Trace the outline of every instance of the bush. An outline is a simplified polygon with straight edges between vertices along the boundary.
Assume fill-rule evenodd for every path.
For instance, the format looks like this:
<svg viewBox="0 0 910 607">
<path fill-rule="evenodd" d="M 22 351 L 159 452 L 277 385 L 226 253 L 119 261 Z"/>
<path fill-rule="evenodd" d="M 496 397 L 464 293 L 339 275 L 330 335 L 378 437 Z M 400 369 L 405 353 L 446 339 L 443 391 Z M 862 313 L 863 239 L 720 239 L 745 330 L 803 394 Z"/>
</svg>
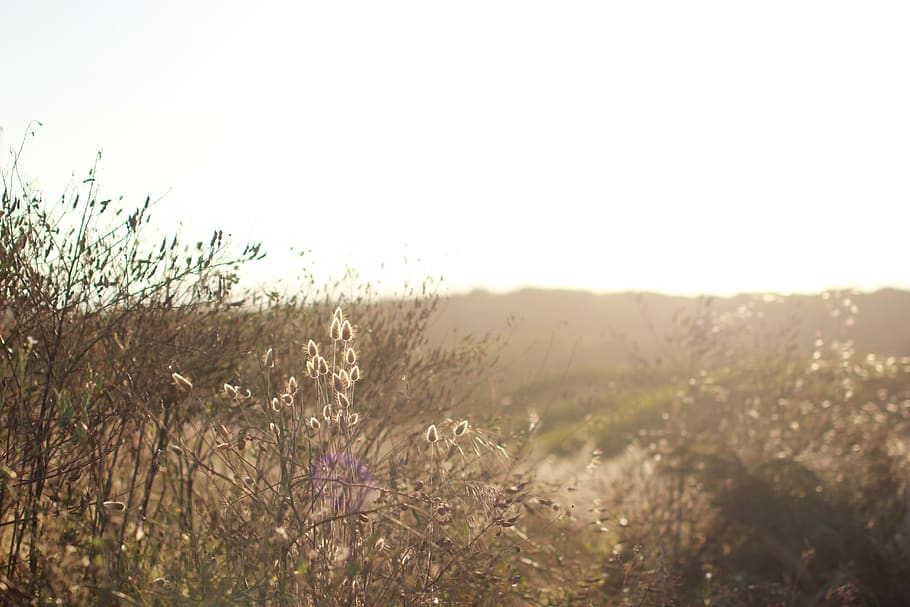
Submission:
<svg viewBox="0 0 910 607">
<path fill-rule="evenodd" d="M 258 244 L 233 255 L 217 230 L 209 242 L 186 247 L 173 235 L 147 247 L 142 237 L 154 206 L 149 200 L 132 212 L 99 197 L 93 169 L 82 185 L 51 205 L 21 182 L 15 165 L 4 181 L 0 231 L 0 294 L 2 354 L 0 361 L 0 569 L 6 596 L 33 603 L 106 604 L 132 600 L 144 604 L 423 604 L 436 598 L 503 601 L 518 580 L 515 526 L 524 495 L 508 452 L 478 424 L 454 413 L 474 395 L 479 371 L 489 364 L 485 342 L 466 339 L 449 348 L 431 347 L 423 333 L 437 302 L 431 294 L 419 293 L 391 302 L 375 301 L 368 292 L 352 299 L 294 297 L 281 302 L 275 294 L 232 300 L 239 264 L 262 257 Z M 333 306 L 343 299 L 351 318 Z"/>
</svg>

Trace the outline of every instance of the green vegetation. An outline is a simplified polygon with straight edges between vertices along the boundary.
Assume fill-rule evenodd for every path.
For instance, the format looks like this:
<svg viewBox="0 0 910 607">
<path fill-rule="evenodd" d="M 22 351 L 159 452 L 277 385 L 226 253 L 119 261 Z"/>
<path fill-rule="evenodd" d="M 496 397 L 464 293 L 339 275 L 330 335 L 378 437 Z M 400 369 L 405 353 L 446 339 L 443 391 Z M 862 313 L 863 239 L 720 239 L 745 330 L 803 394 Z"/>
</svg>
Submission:
<svg viewBox="0 0 910 607">
<path fill-rule="evenodd" d="M 902 605 L 910 603 L 907 429 L 910 421 L 910 343 L 905 333 L 906 292 L 688 300 L 651 295 L 602 296 L 533 291 L 501 296 L 478 293 L 443 301 L 419 291 L 388 301 L 330 286 L 291 297 L 237 291 L 237 269 L 262 255 L 258 244 L 233 249 L 216 229 L 208 241 L 183 245 L 178 234 L 149 240 L 150 201 L 133 210 L 98 197 L 93 176 L 53 204 L 26 186 L 15 166 L 4 179 L 0 231 L 0 596 L 7 604 L 294 605 Z"/>
</svg>

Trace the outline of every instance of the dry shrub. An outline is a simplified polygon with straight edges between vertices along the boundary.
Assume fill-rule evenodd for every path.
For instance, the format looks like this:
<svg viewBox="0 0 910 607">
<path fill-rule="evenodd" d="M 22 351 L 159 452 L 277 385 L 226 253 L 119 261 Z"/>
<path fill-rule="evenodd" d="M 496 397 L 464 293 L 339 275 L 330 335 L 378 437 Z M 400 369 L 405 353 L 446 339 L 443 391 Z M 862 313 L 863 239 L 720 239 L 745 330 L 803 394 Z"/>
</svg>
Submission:
<svg viewBox="0 0 910 607">
<path fill-rule="evenodd" d="M 851 317 L 857 312 L 847 292 L 825 296 L 844 323 L 844 332 L 831 338 L 819 338 L 809 361 L 799 356 L 786 337 L 756 334 L 754 317 L 746 310 L 733 317 L 715 317 L 708 301 L 694 316 L 681 320 L 678 396 L 665 412 L 664 427 L 640 432 L 634 456 L 600 488 L 604 514 L 591 524 L 608 528 L 606 533 L 583 543 L 588 559 L 616 544 L 589 572 L 602 577 L 601 585 L 583 596 L 599 604 L 690 604 L 703 601 L 723 605 L 903 605 L 909 600 L 907 559 L 907 430 L 910 423 L 910 360 L 857 355 L 848 337 Z M 616 526 L 616 515 L 619 511 L 625 524 Z"/>
<path fill-rule="evenodd" d="M 481 419 L 464 419 L 459 408 L 476 396 L 479 373 L 489 363 L 487 342 L 467 339 L 443 348 L 428 344 L 424 331 L 437 302 L 423 291 L 394 301 L 379 301 L 367 291 L 356 297 L 325 296 L 231 300 L 238 264 L 261 257 L 257 244 L 233 255 L 217 230 L 209 242 L 187 247 L 171 235 L 147 247 L 143 234 L 154 205 L 148 201 L 133 212 L 99 196 L 93 174 L 53 205 L 22 183 L 16 164 L 5 178 L 0 223 L 0 355 L 0 590 L 9 602 L 79 604 L 273 604 L 277 605 L 420 604 L 456 601 L 476 604 L 508 602 L 519 586 L 520 505 L 527 495 L 512 458 Z"/>
</svg>

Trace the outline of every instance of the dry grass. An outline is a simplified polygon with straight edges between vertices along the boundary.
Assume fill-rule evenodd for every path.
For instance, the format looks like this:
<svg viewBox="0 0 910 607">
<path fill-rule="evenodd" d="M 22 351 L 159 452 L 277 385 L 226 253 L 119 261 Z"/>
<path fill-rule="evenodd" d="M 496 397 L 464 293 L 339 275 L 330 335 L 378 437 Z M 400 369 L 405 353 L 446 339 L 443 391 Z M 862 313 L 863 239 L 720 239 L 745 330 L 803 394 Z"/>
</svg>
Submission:
<svg viewBox="0 0 910 607">
<path fill-rule="evenodd" d="M 366 287 L 356 296 L 330 289 L 308 297 L 234 297 L 237 265 L 261 256 L 257 244 L 233 253 L 216 230 L 209 243 L 180 244 L 179 236 L 148 244 L 143 231 L 154 205 L 148 202 L 131 212 L 98 197 L 92 174 L 78 191 L 51 205 L 23 184 L 15 167 L 4 179 L 0 231 L 0 595 L 8 604 L 293 605 L 900 605 L 909 603 L 906 435 L 910 418 L 910 360 L 859 355 L 848 338 L 857 311 L 846 292 L 827 297 L 844 330 L 822 338 L 808 361 L 781 335 L 764 333 L 747 309 L 730 316 L 714 314 L 709 302 L 679 322 L 662 356 L 667 370 L 637 375 L 636 392 L 675 395 L 664 409 L 657 400 L 629 450 L 610 459 L 594 446 L 592 430 L 619 420 L 609 411 L 589 411 L 578 431 L 583 449 L 573 458 L 540 451 L 540 417 L 501 420 L 490 410 L 484 384 L 501 343 L 484 337 L 433 347 L 426 334 L 437 303 L 432 294 L 413 292 L 395 301 L 377 302 Z M 591 402 L 634 403 L 635 399 L 612 389 Z"/>
</svg>

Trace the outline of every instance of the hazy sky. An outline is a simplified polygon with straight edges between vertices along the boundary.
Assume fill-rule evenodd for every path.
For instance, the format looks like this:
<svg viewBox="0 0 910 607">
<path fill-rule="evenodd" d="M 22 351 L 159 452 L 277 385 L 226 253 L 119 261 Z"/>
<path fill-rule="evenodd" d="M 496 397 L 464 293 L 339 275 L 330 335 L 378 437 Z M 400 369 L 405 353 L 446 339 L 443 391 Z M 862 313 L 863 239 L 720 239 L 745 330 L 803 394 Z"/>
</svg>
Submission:
<svg viewBox="0 0 910 607">
<path fill-rule="evenodd" d="M 272 262 L 256 267 L 255 278 L 292 277 L 311 266 L 319 276 L 338 274 L 347 263 L 389 290 L 441 274 L 448 289 L 536 286 L 673 292 L 810 291 L 831 287 L 910 286 L 910 3 L 818 1 L 614 2 L 536 1 L 203 2 L 35 1 L 0 4 L 0 143 L 6 168 L 31 119 L 44 122 L 27 144 L 21 165 L 49 196 L 58 196 L 72 174 L 83 177 L 99 148 L 104 151 L 101 180 L 105 193 L 132 201 L 164 196 L 156 219 L 195 234 L 219 226 L 239 240 L 262 240 Z M 313 251 L 301 260 L 288 254 L 290 248 Z"/>
</svg>

